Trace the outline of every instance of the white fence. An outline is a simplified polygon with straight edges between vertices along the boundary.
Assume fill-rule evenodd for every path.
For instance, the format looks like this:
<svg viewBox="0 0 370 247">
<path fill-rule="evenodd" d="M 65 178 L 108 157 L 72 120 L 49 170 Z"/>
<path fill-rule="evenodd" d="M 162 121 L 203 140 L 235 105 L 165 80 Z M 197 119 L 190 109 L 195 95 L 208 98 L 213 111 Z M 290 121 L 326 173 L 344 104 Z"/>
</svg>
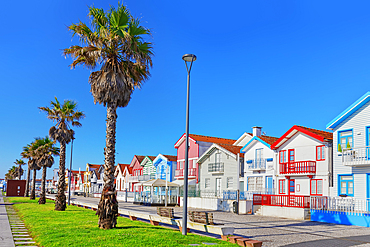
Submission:
<svg viewBox="0 0 370 247">
<path fill-rule="evenodd" d="M 314 197 L 315 196 L 311 197 L 310 207 L 312 210 L 333 211 L 352 213 L 356 213 L 361 214 L 366 213 L 370 213 L 370 199 L 358 199 L 350 197 L 328 197 L 322 196 Z"/>
</svg>

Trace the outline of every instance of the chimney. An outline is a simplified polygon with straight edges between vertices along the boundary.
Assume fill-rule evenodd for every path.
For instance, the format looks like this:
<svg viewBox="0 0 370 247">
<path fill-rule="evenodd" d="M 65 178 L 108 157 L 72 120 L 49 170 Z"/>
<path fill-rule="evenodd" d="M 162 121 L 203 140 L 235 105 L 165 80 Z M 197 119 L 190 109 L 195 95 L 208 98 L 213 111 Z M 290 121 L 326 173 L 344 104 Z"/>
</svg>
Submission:
<svg viewBox="0 0 370 247">
<path fill-rule="evenodd" d="M 261 136 L 261 131 L 262 127 L 255 126 L 251 128 L 253 128 L 253 136 L 259 136 L 257 137 Z"/>
</svg>

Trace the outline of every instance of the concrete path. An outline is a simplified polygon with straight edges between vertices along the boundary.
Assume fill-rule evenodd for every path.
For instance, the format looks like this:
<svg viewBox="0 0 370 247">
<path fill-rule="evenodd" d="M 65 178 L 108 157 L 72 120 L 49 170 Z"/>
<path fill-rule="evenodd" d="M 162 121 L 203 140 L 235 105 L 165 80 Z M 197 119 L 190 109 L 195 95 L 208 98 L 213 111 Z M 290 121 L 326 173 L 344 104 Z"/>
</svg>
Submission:
<svg viewBox="0 0 370 247">
<path fill-rule="evenodd" d="M 0 246 L 4 246 L 9 247 L 15 246 L 14 244 L 13 237 L 10 226 L 6 210 L 5 205 L 2 194 L 0 194 Z"/>
<path fill-rule="evenodd" d="M 334 246 L 341 246 L 345 247 L 354 246 L 370 246 L 370 227 L 364 227 L 340 225 L 316 222 L 293 220 L 282 218 L 269 217 L 252 215 L 238 215 L 228 212 L 213 211 L 214 218 L 214 222 L 235 228 L 234 235 L 239 235 L 256 240 L 263 241 L 263 246 L 323 246 L 327 247 Z M 156 212 L 156 207 L 152 207 L 137 205 L 130 203 L 119 201 L 119 208 L 130 210 L 142 211 L 155 214 Z M 100 198 L 88 198 L 77 196 L 71 198 L 83 202 L 98 204 Z M 175 207 L 175 217 L 182 217 L 182 207 Z M 202 210 L 204 211 L 213 212 L 210 210 Z"/>
</svg>

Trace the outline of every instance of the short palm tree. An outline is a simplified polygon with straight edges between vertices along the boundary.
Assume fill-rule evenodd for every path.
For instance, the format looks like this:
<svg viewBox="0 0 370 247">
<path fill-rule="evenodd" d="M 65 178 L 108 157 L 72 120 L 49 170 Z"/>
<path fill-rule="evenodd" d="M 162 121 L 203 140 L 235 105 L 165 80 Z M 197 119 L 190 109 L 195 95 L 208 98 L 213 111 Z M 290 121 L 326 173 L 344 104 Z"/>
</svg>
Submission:
<svg viewBox="0 0 370 247">
<path fill-rule="evenodd" d="M 18 180 L 20 180 L 22 175 L 21 174 L 23 170 L 22 168 L 22 164 L 23 165 L 27 164 L 21 159 L 15 159 L 17 160 L 13 163 L 17 165 L 18 165 Z"/>
<path fill-rule="evenodd" d="M 27 158 L 28 160 L 28 171 L 33 170 L 33 175 L 31 191 L 30 196 L 30 200 L 34 200 L 35 198 L 35 191 L 37 170 L 40 170 L 40 168 L 37 164 L 36 159 L 37 159 L 37 155 L 36 151 L 38 146 L 36 145 L 36 141 L 40 138 L 35 138 L 35 141 L 29 144 L 23 148 L 23 152 L 21 154 L 23 158 Z M 28 192 L 27 189 L 29 182 L 29 171 L 28 173 L 26 187 L 25 196 L 28 196 Z"/>
<path fill-rule="evenodd" d="M 45 204 L 46 200 L 45 195 L 45 190 L 46 172 L 47 168 L 51 168 L 54 163 L 54 160 L 53 155 L 59 155 L 59 148 L 54 147 L 55 141 L 52 141 L 47 137 L 44 138 L 40 138 L 36 140 L 34 144 L 35 146 L 35 159 L 38 167 L 42 168 L 43 169 L 42 173 L 41 192 L 40 197 L 38 203 L 41 204 Z"/>
<path fill-rule="evenodd" d="M 65 184 L 65 170 L 66 150 L 66 146 L 74 137 L 74 131 L 72 130 L 70 125 L 80 127 L 81 125 L 80 120 L 85 117 L 84 113 L 77 110 L 77 103 L 70 100 L 65 100 L 62 105 L 55 96 L 55 102 L 51 101 L 50 107 L 39 107 L 39 109 L 47 113 L 47 118 L 52 120 L 56 122 L 56 125 L 51 127 L 49 131 L 49 135 L 51 139 L 56 141 L 60 143 L 60 154 L 59 169 L 58 190 L 55 202 L 55 210 L 60 211 L 64 211 L 66 207 Z"/>
<path fill-rule="evenodd" d="M 73 69 L 78 65 L 83 65 L 90 69 L 94 69 L 101 65 L 100 70 L 90 73 L 89 81 L 94 101 L 107 107 L 106 132 L 106 146 L 104 149 L 105 160 L 104 169 L 104 185 L 97 213 L 99 216 L 99 227 L 105 229 L 109 229 L 116 226 L 116 218 L 118 214 L 118 205 L 115 194 L 114 175 L 116 132 L 117 107 L 124 107 L 128 105 L 132 94 L 135 88 L 139 88 L 142 84 L 150 75 L 149 70 L 152 65 L 152 43 L 144 41 L 144 37 L 150 35 L 150 29 L 141 26 L 139 19 L 134 18 L 126 7 L 119 3 L 117 9 L 112 7 L 106 12 L 102 9 L 91 7 L 89 9 L 89 15 L 91 18 L 91 28 L 84 23 L 80 22 L 69 26 L 69 30 L 75 35 L 79 36 L 82 46 L 75 45 L 64 50 L 64 54 L 72 56 L 74 62 L 70 65 Z"/>
</svg>

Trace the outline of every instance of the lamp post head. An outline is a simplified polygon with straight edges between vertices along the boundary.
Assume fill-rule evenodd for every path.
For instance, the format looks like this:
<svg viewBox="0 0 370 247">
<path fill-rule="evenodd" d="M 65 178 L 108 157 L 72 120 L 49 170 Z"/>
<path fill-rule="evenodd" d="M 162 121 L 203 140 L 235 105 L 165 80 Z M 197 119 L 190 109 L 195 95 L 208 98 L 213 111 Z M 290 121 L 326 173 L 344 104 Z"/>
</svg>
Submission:
<svg viewBox="0 0 370 247">
<path fill-rule="evenodd" d="M 182 56 L 182 59 L 186 62 L 191 62 L 196 61 L 196 56 L 192 54 L 186 54 Z"/>
</svg>

